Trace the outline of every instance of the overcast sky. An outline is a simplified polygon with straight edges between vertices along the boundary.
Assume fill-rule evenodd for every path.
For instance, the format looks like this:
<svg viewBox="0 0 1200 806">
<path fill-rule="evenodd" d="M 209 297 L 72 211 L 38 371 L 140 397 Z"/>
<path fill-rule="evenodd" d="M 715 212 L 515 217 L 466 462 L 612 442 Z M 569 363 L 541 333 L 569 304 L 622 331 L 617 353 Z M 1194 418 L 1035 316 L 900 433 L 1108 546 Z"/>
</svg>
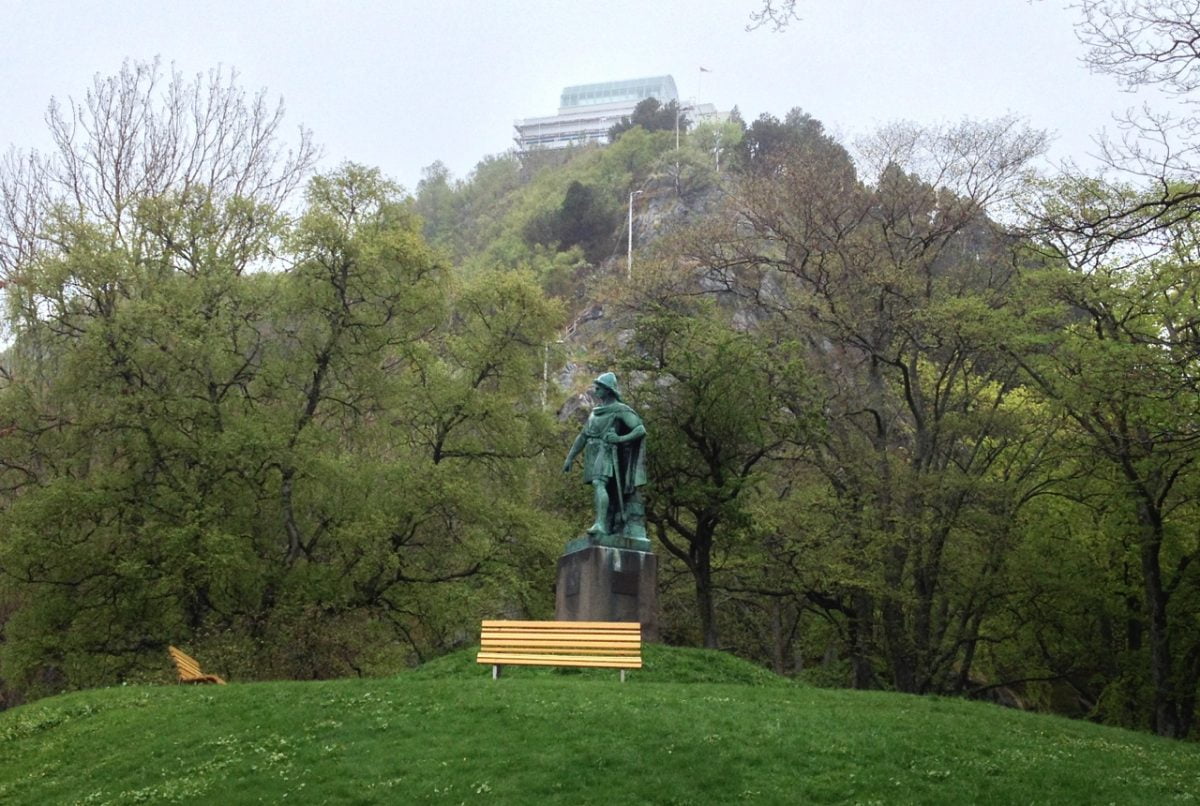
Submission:
<svg viewBox="0 0 1200 806">
<path fill-rule="evenodd" d="M 1081 156 L 1094 149 L 1091 138 L 1132 101 L 1108 77 L 1091 75 L 1079 60 L 1083 53 L 1072 27 L 1078 15 L 1055 0 L 801 0 L 803 20 L 783 33 L 743 30 L 759 0 L 401 0 L 367 2 L 172 0 L 91 2 L 0 0 L 0 150 L 46 147 L 44 114 L 49 98 L 82 97 L 95 74 L 112 75 L 125 59 L 161 59 L 191 75 L 219 65 L 237 69 L 242 87 L 284 98 L 290 123 L 312 129 L 330 167 L 347 159 L 376 166 L 412 190 L 426 165 L 440 159 L 460 178 L 482 157 L 511 147 L 513 119 L 553 114 L 565 85 L 672 73 L 682 95 L 728 109 L 736 104 L 748 121 L 765 111 L 779 116 L 798 105 L 846 140 L 897 118 L 932 124 L 1016 113 L 1031 125 L 1057 134 L 1054 157 Z"/>
</svg>

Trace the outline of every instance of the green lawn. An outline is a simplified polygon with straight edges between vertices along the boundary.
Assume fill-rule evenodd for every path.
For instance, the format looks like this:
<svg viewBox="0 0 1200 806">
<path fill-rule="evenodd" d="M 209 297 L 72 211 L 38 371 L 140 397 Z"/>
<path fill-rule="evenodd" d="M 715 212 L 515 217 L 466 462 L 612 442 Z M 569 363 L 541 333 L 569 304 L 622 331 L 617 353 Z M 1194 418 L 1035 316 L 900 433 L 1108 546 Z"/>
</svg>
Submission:
<svg viewBox="0 0 1200 806">
<path fill-rule="evenodd" d="M 465 652 L 391 679 L 238 684 L 221 687 L 130 687 L 74 693 L 0 713 L 0 803 L 448 803 L 938 803 L 1153 804 L 1200 801 L 1200 746 L 1156 739 L 1152 736 L 955 700 L 820 689 L 791 684 L 717 653 L 648 648 L 647 667 L 622 686 L 615 672 L 579 673 L 515 669 L 496 681 Z"/>
</svg>

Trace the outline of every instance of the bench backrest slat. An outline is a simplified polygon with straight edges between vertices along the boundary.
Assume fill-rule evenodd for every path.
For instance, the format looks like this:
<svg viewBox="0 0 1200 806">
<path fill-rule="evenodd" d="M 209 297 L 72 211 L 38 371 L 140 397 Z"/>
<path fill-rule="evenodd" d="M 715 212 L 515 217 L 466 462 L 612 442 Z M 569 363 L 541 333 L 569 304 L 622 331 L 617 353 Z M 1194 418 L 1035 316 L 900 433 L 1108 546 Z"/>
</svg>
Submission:
<svg viewBox="0 0 1200 806">
<path fill-rule="evenodd" d="M 198 661 L 174 646 L 168 646 L 168 652 L 177 669 L 178 678 L 180 682 L 217 682 L 222 683 L 225 682 L 215 675 L 208 675 L 203 672 Z"/>
<path fill-rule="evenodd" d="M 199 676 L 201 672 L 199 664 L 195 659 L 180 650 L 173 647 L 169 647 L 168 651 L 177 667 L 181 673 L 186 673 L 191 676 Z"/>
<path fill-rule="evenodd" d="M 502 648 L 513 648 L 526 647 L 532 649 L 545 649 L 549 651 L 557 649 L 602 652 L 617 652 L 621 651 L 636 652 L 640 650 L 640 644 L 631 642 L 554 640 L 534 640 L 490 639 L 485 638 L 481 642 L 483 646 Z"/>
<path fill-rule="evenodd" d="M 621 633 L 633 633 L 640 634 L 640 624 L 636 622 L 574 621 L 498 620 L 482 620 L 482 627 L 486 629 L 490 628 L 499 629 L 513 629 L 518 630 L 533 629 L 541 631 L 607 631 Z"/>
</svg>

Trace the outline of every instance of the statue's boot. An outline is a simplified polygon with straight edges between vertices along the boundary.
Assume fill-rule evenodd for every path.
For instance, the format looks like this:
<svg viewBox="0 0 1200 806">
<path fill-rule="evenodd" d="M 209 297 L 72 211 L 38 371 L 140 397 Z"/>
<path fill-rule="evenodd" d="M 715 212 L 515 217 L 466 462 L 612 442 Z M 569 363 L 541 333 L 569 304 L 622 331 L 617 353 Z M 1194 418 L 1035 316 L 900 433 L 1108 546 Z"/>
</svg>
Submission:
<svg viewBox="0 0 1200 806">
<path fill-rule="evenodd" d="M 587 529 L 587 534 L 592 536 L 601 537 L 606 536 L 606 530 L 603 525 L 597 522 Z"/>
</svg>

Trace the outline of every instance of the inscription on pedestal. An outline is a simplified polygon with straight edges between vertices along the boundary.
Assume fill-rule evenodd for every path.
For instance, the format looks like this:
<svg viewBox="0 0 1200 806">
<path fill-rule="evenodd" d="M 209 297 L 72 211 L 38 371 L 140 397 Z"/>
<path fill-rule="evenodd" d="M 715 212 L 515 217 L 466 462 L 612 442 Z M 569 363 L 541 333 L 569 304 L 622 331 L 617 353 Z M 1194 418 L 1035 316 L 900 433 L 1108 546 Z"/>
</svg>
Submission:
<svg viewBox="0 0 1200 806">
<path fill-rule="evenodd" d="M 613 571 L 611 577 L 611 589 L 614 594 L 632 596 L 637 597 L 639 588 L 639 576 L 637 572 L 621 571 Z"/>
</svg>

